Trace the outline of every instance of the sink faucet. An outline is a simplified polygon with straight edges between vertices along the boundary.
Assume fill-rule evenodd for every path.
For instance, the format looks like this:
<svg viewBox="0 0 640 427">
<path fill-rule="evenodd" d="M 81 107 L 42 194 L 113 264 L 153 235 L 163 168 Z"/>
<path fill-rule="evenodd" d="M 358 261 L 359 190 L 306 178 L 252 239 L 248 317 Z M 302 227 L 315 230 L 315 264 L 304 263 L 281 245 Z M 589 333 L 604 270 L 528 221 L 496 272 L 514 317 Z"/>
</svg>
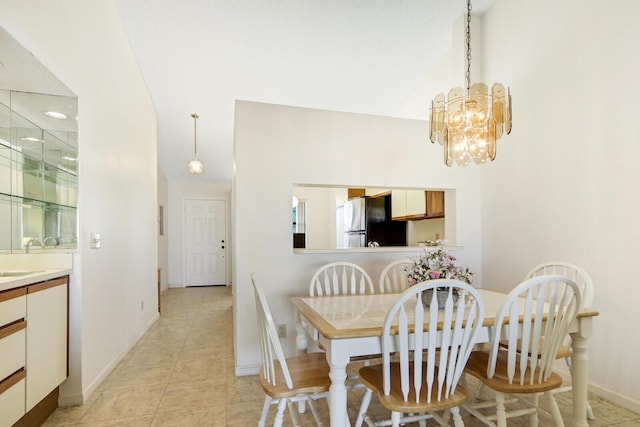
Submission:
<svg viewBox="0 0 640 427">
<path fill-rule="evenodd" d="M 47 236 L 43 241 L 43 246 L 45 249 L 48 241 L 53 241 L 53 245 L 52 246 L 54 247 L 58 245 L 58 242 L 56 238 L 52 236 Z"/>
<path fill-rule="evenodd" d="M 34 243 L 35 242 L 40 245 L 40 246 L 43 250 L 45 247 L 45 246 L 42 240 L 38 238 L 31 238 L 26 242 L 25 246 L 25 250 L 27 254 L 29 253 L 29 249 L 33 242 Z"/>
</svg>

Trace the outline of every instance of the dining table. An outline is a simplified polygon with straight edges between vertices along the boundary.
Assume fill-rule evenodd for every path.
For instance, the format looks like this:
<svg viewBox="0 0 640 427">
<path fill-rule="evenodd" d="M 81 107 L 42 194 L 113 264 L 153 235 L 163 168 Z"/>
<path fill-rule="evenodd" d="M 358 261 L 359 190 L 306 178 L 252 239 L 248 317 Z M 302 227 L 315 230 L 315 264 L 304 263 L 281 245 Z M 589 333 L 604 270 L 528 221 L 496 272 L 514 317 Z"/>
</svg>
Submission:
<svg viewBox="0 0 640 427">
<path fill-rule="evenodd" d="M 346 369 L 352 357 L 382 353 L 381 339 L 383 323 L 387 313 L 401 295 L 397 293 L 345 295 L 303 297 L 292 297 L 291 301 L 296 311 L 296 351 L 301 352 L 306 351 L 310 338 L 319 342 L 325 351 L 330 370 L 331 385 L 329 393 L 330 427 L 342 427 L 350 425 L 347 413 L 347 389 L 345 383 L 347 376 Z M 595 309 L 581 308 L 570 329 L 571 343 L 573 351 L 571 367 L 572 391 L 572 425 L 578 427 L 587 427 L 588 340 L 592 334 L 592 320 L 598 313 Z M 478 334 L 478 343 L 485 343 L 489 341 L 497 312 L 507 297 L 507 293 L 485 289 L 478 289 L 485 307 L 485 318 Z"/>
</svg>

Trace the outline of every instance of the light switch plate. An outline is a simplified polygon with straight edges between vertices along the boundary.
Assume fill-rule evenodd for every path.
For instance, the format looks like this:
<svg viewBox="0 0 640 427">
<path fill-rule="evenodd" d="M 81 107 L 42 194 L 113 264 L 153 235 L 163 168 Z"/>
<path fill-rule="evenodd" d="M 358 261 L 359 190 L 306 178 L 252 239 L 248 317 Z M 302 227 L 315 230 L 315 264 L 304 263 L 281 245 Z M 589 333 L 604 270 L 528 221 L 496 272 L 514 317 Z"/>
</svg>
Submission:
<svg viewBox="0 0 640 427">
<path fill-rule="evenodd" d="M 91 233 L 90 236 L 90 248 L 95 249 L 100 248 L 101 244 L 101 238 L 100 233 Z"/>
</svg>

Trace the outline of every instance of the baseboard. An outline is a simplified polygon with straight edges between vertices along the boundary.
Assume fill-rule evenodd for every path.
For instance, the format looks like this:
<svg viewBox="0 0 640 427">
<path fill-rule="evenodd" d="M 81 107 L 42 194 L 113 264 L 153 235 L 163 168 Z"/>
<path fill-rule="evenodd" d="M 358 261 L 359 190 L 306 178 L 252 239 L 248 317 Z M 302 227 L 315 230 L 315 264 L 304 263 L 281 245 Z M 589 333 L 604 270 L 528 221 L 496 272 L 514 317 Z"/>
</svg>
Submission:
<svg viewBox="0 0 640 427">
<path fill-rule="evenodd" d="M 259 374 L 260 370 L 260 365 L 249 365 L 247 366 L 236 366 L 235 369 L 235 376 L 248 376 L 255 375 Z"/>
<path fill-rule="evenodd" d="M 590 391 L 598 396 L 608 400 L 633 412 L 640 414 L 640 401 L 621 394 L 617 392 L 596 385 L 590 384 L 589 387 L 589 391 Z"/>
<path fill-rule="evenodd" d="M 78 406 L 83 404 L 84 403 L 83 398 L 83 394 L 73 394 L 75 395 L 70 395 L 60 396 L 58 401 L 58 405 L 62 407 L 65 406 Z"/>
<path fill-rule="evenodd" d="M 606 399 L 633 412 L 640 414 L 640 401 L 637 400 L 592 383 L 588 383 L 588 391 L 600 397 Z M 565 370 L 553 370 L 563 378 L 563 383 L 567 384 L 571 384 L 571 376 L 569 371 Z"/>
</svg>

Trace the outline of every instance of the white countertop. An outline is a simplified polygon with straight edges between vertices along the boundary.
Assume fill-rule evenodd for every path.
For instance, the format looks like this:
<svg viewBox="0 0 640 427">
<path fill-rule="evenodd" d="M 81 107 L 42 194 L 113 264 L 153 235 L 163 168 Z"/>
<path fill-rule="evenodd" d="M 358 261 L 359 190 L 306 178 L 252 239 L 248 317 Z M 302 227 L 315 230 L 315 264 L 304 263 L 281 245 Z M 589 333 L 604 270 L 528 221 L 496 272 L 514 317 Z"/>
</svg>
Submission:
<svg viewBox="0 0 640 427">
<path fill-rule="evenodd" d="M 8 269 L 0 269 L 0 272 L 5 271 L 31 271 L 31 273 L 18 276 L 0 277 L 0 291 L 3 291 L 23 286 L 48 280 L 69 274 L 72 272 L 72 268 L 50 269 Z"/>
<path fill-rule="evenodd" d="M 298 248 L 293 248 L 293 253 L 298 254 L 308 254 L 331 253 L 382 253 L 405 252 L 423 252 L 424 250 L 431 251 L 442 248 L 442 246 L 384 246 L 380 247 L 372 247 L 350 248 L 320 248 L 316 249 Z M 463 246 L 445 246 L 444 249 L 448 251 L 453 251 L 463 249 Z"/>
</svg>

